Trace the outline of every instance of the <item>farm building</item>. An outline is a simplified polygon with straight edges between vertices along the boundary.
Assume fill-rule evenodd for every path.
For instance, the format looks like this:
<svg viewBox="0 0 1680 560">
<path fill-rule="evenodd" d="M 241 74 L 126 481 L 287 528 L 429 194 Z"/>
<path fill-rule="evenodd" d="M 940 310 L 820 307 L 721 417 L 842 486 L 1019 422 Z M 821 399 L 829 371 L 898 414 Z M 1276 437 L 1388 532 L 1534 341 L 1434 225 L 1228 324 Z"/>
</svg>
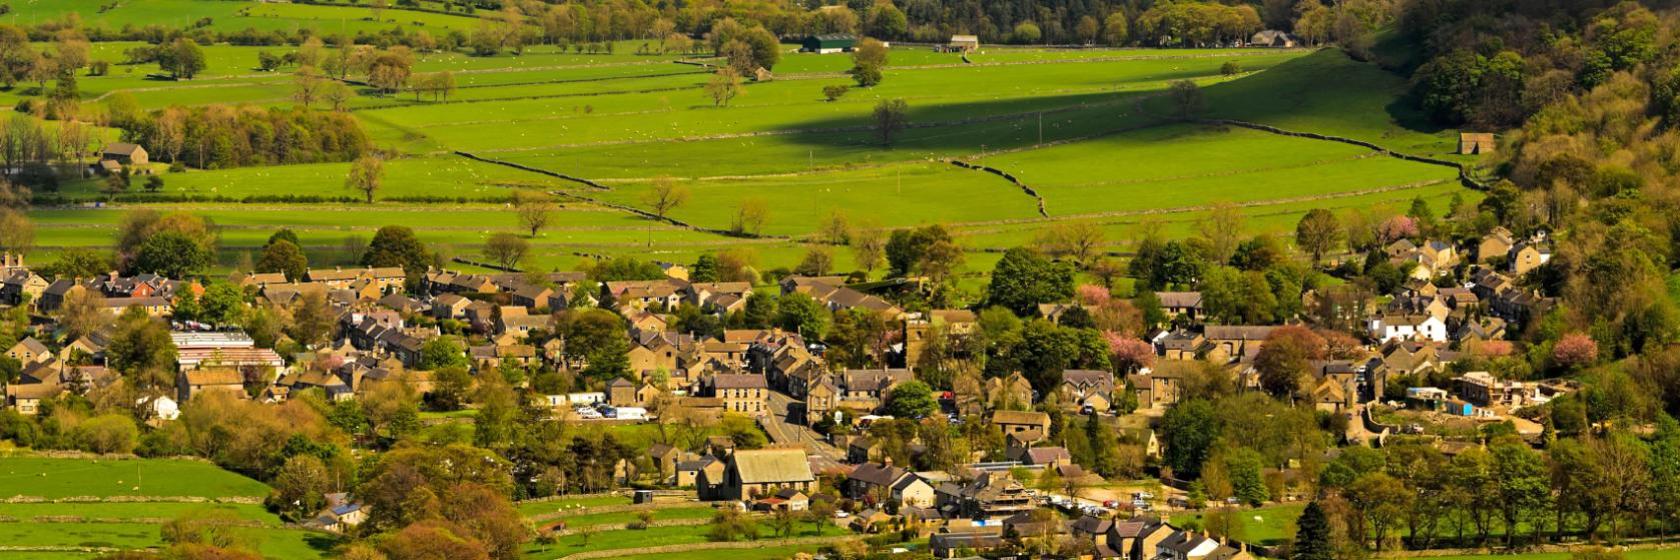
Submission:
<svg viewBox="0 0 1680 560">
<path fill-rule="evenodd" d="M 143 147 L 132 143 L 117 142 L 109 144 L 102 150 L 101 161 L 112 161 L 121 165 L 147 165 L 149 161 L 148 153 Z"/>
<path fill-rule="evenodd" d="M 943 48 L 943 52 L 972 52 L 978 50 L 980 44 L 977 35 L 953 35 L 948 42 Z"/>
<path fill-rule="evenodd" d="M 1277 30 L 1264 30 L 1254 34 L 1249 41 L 1250 45 L 1261 47 L 1292 48 L 1297 46 L 1299 42 L 1297 38 L 1283 31 Z"/>
<path fill-rule="evenodd" d="M 858 39 L 852 34 L 822 34 L 807 37 L 803 42 L 801 51 L 823 54 L 850 52 L 855 48 Z"/>
<path fill-rule="evenodd" d="M 1496 139 L 1494 134 L 1487 133 L 1460 132 L 1459 153 L 1465 155 L 1480 155 L 1493 153 L 1496 148 Z"/>
</svg>

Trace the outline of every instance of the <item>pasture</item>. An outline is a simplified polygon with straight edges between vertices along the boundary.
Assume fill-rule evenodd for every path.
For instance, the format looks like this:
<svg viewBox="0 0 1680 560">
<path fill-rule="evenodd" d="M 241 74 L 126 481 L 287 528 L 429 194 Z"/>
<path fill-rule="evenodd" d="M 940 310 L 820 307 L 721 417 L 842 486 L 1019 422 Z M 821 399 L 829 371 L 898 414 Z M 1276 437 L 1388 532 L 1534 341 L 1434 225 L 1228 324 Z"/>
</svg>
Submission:
<svg viewBox="0 0 1680 560">
<path fill-rule="evenodd" d="M 106 460 L 98 459 L 69 459 L 26 456 L 0 456 L 0 497 L 29 496 L 51 500 L 75 497 L 106 498 L 124 496 L 225 498 L 231 497 L 262 498 L 268 494 L 268 488 L 260 482 L 221 469 L 207 462 L 165 459 Z"/>
<path fill-rule="evenodd" d="M 1238 129 L 1177 124 L 1162 92 L 1174 80 L 1192 80 L 1205 90 L 1205 114 L 1349 136 L 1419 153 L 1442 154 L 1451 147 L 1450 133 L 1419 128 L 1413 114 L 1390 107 L 1406 87 L 1400 78 L 1332 51 L 1257 49 L 1057 49 L 989 46 L 967 58 L 912 45 L 893 48 L 883 83 L 826 101 L 823 86 L 849 84 L 849 56 L 801 54 L 787 43 L 774 80 L 748 83 L 727 106 L 716 106 L 702 89 L 710 74 L 676 54 L 638 54 L 639 41 L 619 41 L 609 54 L 539 44 L 518 55 L 470 56 L 463 52 L 418 53 L 414 72 L 455 72 L 457 88 L 446 101 L 404 92 L 381 95 L 361 86 L 347 107 L 388 158 L 383 186 L 369 205 L 343 185 L 348 163 L 323 163 L 164 173 L 158 195 L 131 186 L 122 203 L 94 209 L 79 205 L 109 197 L 101 180 L 67 181 L 56 196 L 79 206 L 35 209 L 38 253 L 47 258 L 66 247 L 109 247 L 123 209 L 139 206 L 202 214 L 220 225 L 220 272 L 241 267 L 276 228 L 294 229 L 316 265 L 352 264 L 352 245 L 386 224 L 408 225 L 446 256 L 475 256 L 490 234 L 520 231 L 506 200 L 518 189 L 559 193 L 564 204 L 549 228 L 532 238 L 532 268 L 568 269 L 594 257 L 624 255 L 681 262 L 724 249 L 744 253 L 762 270 L 796 265 L 824 217 L 841 213 L 856 225 L 885 229 L 944 223 L 972 253 L 961 273 L 965 283 L 980 282 L 998 250 L 1028 242 L 1053 223 L 1070 220 L 1100 224 L 1106 250 L 1122 255 L 1145 222 L 1172 235 L 1187 235 L 1215 201 L 1239 204 L 1251 232 L 1288 232 L 1301 212 L 1314 207 L 1389 211 L 1419 196 L 1443 208 L 1456 191 L 1450 169 L 1397 160 L 1360 147 Z M 78 79 L 85 104 L 125 91 L 143 108 L 216 103 L 291 106 L 294 67 L 257 71 L 258 52 L 285 53 L 293 47 L 207 46 L 208 70 L 194 80 L 157 79 L 157 66 L 113 64 L 111 74 Z M 390 28 L 472 30 L 480 20 L 463 14 L 387 9 L 376 22 L 367 6 L 169 0 L 194 19 L 209 17 L 215 29 L 308 27 L 326 33 Z M 649 209 L 647 194 L 657 180 L 685 186 L 690 198 L 669 213 L 681 226 L 641 218 L 622 208 Z M 906 100 L 909 124 L 886 145 L 873 129 L 872 108 L 889 98 Z M 704 231 L 732 229 L 740 206 L 751 201 L 770 209 L 756 240 Z M 74 0 L 64 5 L 86 4 L 92 25 L 148 24 L 127 4 L 99 13 L 93 0 Z M 608 187 L 603 190 L 510 166 L 474 161 L 452 151 L 588 179 Z M 955 167 L 948 160 L 963 160 L 1008 171 L 1035 190 L 1041 201 L 997 175 Z M 120 64 L 135 42 L 96 43 L 92 58 Z M 65 10 L 32 5 L 12 18 L 58 18 Z M 0 104 L 36 94 L 36 84 L 0 93 Z M 834 250 L 836 267 L 852 267 L 850 251 Z"/>
</svg>

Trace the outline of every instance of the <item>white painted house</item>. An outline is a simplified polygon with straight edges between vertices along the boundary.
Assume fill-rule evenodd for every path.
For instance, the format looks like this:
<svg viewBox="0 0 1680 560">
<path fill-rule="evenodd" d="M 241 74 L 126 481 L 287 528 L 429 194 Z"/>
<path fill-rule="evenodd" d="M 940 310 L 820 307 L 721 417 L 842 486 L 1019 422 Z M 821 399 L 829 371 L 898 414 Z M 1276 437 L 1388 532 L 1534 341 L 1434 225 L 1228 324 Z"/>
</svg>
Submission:
<svg viewBox="0 0 1680 560">
<path fill-rule="evenodd" d="M 1384 314 L 1371 319 L 1369 327 L 1370 335 L 1381 343 L 1397 340 L 1425 340 L 1443 342 L 1448 340 L 1447 327 L 1443 319 L 1427 314 Z"/>
</svg>

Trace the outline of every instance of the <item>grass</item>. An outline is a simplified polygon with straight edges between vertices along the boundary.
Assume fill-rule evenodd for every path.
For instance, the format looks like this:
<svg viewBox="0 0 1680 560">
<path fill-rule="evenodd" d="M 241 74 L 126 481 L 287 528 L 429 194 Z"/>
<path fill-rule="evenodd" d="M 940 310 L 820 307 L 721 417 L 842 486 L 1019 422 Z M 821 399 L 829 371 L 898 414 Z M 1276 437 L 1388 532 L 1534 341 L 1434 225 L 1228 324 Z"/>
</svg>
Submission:
<svg viewBox="0 0 1680 560">
<path fill-rule="evenodd" d="M 711 527 L 703 525 L 691 526 L 654 527 L 643 530 L 628 530 L 602 531 L 589 536 L 586 543 L 582 535 L 569 535 L 560 538 L 556 544 L 549 546 L 534 543 L 526 546 L 524 555 L 529 558 L 550 558 L 589 551 L 610 550 L 709 542 L 707 535 Z M 810 524 L 800 523 L 795 528 L 794 536 L 830 536 L 850 534 L 848 530 L 829 524 L 822 525 L 819 531 L 813 531 Z M 768 538 L 767 529 L 761 527 L 761 535 Z"/>
<path fill-rule="evenodd" d="M 86 496 L 100 497 L 127 496 L 188 496 L 214 498 L 229 497 L 265 497 L 268 493 L 268 487 L 257 481 L 218 468 L 208 462 L 162 459 L 111 460 L 47 458 L 23 456 L 10 456 L 0 460 L 0 496 L 33 496 L 51 499 Z"/>
<path fill-rule="evenodd" d="M 552 190 L 576 185 L 567 181 L 493 164 L 452 156 L 434 156 L 394 159 L 386 162 L 382 186 L 375 194 L 376 199 L 427 197 L 458 197 L 474 200 L 507 200 L 515 189 Z M 363 194 L 343 185 L 350 168 L 350 163 L 321 163 L 163 173 L 159 176 L 166 182 L 159 194 L 163 196 L 231 197 L 282 195 L 361 198 Z M 102 197 L 103 180 L 73 182 L 62 188 L 64 193 L 76 198 L 93 199 Z M 137 179 L 129 194 L 143 196 L 150 194 L 140 189 L 142 182 Z"/>
<path fill-rule="evenodd" d="M 621 526 L 639 520 L 638 512 L 613 512 L 607 513 L 572 515 L 567 515 L 560 518 L 569 527 L 598 526 Z M 717 511 L 708 505 L 688 507 L 669 507 L 652 510 L 656 522 L 661 521 L 698 519 L 710 519 Z"/>
<path fill-rule="evenodd" d="M 87 519 L 112 520 L 128 519 L 133 520 L 150 520 L 175 518 L 186 514 L 207 511 L 227 512 L 238 518 L 260 522 L 270 525 L 280 525 L 280 519 L 259 505 L 245 504 L 161 503 L 130 503 L 118 502 L 96 503 L 0 503 L 0 515 L 20 521 L 27 521 L 40 517 L 81 517 Z"/>
<path fill-rule="evenodd" d="M 1300 516 L 1305 504 L 1292 504 L 1237 510 L 1243 528 L 1242 537 L 1249 541 L 1265 545 L 1277 545 L 1293 537 L 1295 520 Z M 1181 526 L 1193 520 L 1200 521 L 1202 515 L 1198 513 L 1188 513 L 1173 516 L 1170 521 L 1176 526 Z"/>
<path fill-rule="evenodd" d="M 632 500 L 627 496 L 584 496 L 580 497 L 568 497 L 551 500 L 522 502 L 516 505 L 521 515 L 530 516 L 559 512 L 569 509 L 609 506 L 630 505 Z"/>
<path fill-rule="evenodd" d="M 1449 156 L 1457 148 L 1455 131 L 1430 126 L 1421 111 L 1404 98 L 1409 89 L 1406 78 L 1373 65 L 1354 61 L 1338 50 L 1326 49 L 1278 65 L 1249 77 L 1206 87 L 1204 93 L 1209 116 L 1253 121 L 1285 128 L 1351 137 L 1405 152 L 1438 156 Z"/>
<path fill-rule="evenodd" d="M 943 163 L 914 163 L 849 171 L 836 171 L 794 176 L 773 176 L 693 181 L 686 181 L 692 193 L 689 202 L 672 213 L 678 219 L 719 229 L 730 229 L 737 208 L 747 200 L 760 199 L 771 209 L 762 233 L 778 235 L 800 235 L 813 233 L 827 214 L 837 210 L 872 219 L 883 226 L 894 227 L 936 223 L 1007 219 L 1029 219 L 1037 216 L 1036 203 L 1014 186 L 991 175 L 980 174 Z M 601 198 L 638 206 L 650 184 L 621 185 Z"/>
<path fill-rule="evenodd" d="M 684 552 L 680 556 L 685 560 L 777 560 L 789 558 L 801 552 L 815 552 L 819 547 L 811 545 L 801 546 L 778 546 L 743 549 L 721 549 Z M 630 555 L 617 557 L 621 560 L 660 560 L 671 558 L 672 554 L 650 554 L 648 555 Z"/>
<path fill-rule="evenodd" d="M 252 29 L 290 32 L 302 28 L 314 29 L 324 34 L 370 32 L 399 27 L 409 31 L 425 29 L 436 35 L 452 30 L 470 31 L 476 28 L 478 20 L 473 17 L 388 9 L 375 22 L 368 7 L 231 2 L 224 0 L 153 0 L 117 3 L 115 9 L 105 10 L 100 9 L 112 3 L 107 0 L 52 0 L 14 3 L 14 11 L 5 21 L 16 24 L 33 24 L 61 18 L 72 13 L 78 14 L 86 26 L 117 29 L 127 26 L 159 25 L 171 28 L 191 27 L 202 19 L 210 18 L 210 29 L 222 31 Z"/>
</svg>

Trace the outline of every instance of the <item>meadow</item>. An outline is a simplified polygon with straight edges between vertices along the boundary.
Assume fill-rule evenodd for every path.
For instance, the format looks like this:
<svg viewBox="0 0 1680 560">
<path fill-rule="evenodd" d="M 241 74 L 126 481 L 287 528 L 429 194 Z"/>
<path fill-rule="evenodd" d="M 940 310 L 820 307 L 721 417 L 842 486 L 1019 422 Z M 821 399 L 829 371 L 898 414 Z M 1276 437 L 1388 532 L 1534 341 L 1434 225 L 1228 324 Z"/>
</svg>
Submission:
<svg viewBox="0 0 1680 560">
<path fill-rule="evenodd" d="M 558 193 L 565 204 L 549 229 L 532 238 L 531 268 L 567 269 L 595 257 L 625 255 L 680 262 L 725 249 L 749 255 L 760 270 L 795 265 L 824 217 L 840 212 L 853 222 L 886 229 L 944 223 L 971 251 L 962 282 L 977 286 L 999 250 L 1028 242 L 1055 222 L 1084 221 L 1101 226 L 1106 250 L 1122 255 L 1141 226 L 1187 236 L 1215 201 L 1239 204 L 1249 232 L 1288 232 L 1301 212 L 1316 207 L 1391 211 L 1419 196 L 1442 209 L 1453 195 L 1476 197 L 1450 183 L 1451 169 L 1401 161 L 1352 145 L 1177 123 L 1163 92 L 1171 81 L 1190 80 L 1203 86 L 1203 115 L 1344 135 L 1418 153 L 1445 154 L 1452 147 L 1450 131 L 1429 130 L 1398 101 L 1407 84 L 1395 75 L 1330 50 L 1045 48 L 987 46 L 964 58 L 914 45 L 894 46 L 882 84 L 825 101 L 823 86 L 849 84 L 849 56 L 802 54 L 786 43 L 773 80 L 747 83 L 739 96 L 720 108 L 702 90 L 708 71 L 687 62 L 716 60 L 679 54 L 637 54 L 641 41 L 618 41 L 610 53 L 534 44 L 519 55 L 471 56 L 461 52 L 419 53 L 414 72 L 455 72 L 457 88 L 446 101 L 360 89 L 348 107 L 388 159 L 384 186 L 369 205 L 343 185 L 349 164 L 329 163 L 163 173 L 163 191 L 155 196 L 131 187 L 123 204 L 86 207 L 109 196 L 100 180 L 66 181 L 57 196 L 77 206 L 35 209 L 39 259 L 70 247 L 109 247 L 122 210 L 139 206 L 201 214 L 221 225 L 219 273 L 242 265 L 276 228 L 292 228 L 318 265 L 351 264 L 350 245 L 388 224 L 408 225 L 447 256 L 474 256 L 490 234 L 520 231 L 505 201 L 518 189 Z M 100 12 L 96 0 L 72 0 L 16 10 L 14 21 L 37 21 L 78 11 L 89 25 L 114 27 L 210 18 L 213 29 L 312 29 L 326 33 L 386 29 L 471 31 L 483 20 L 422 2 L 423 11 L 387 9 L 375 20 L 367 6 L 163 0 L 171 15 L 150 14 L 127 4 Z M 158 80 L 156 65 L 113 65 L 110 75 L 79 78 L 82 98 L 92 104 L 124 91 L 145 108 L 224 102 L 290 107 L 294 67 L 257 71 L 258 52 L 284 53 L 292 48 L 207 45 L 209 68 L 195 80 Z M 686 187 L 691 196 L 669 216 L 699 229 L 729 230 L 742 203 L 761 200 L 770 210 L 759 240 L 727 236 L 637 217 L 614 206 L 642 208 L 653 183 L 668 180 Z M 906 100 L 910 125 L 885 146 L 871 128 L 873 107 L 889 98 Z M 531 171 L 467 159 L 452 151 L 588 179 L 609 187 L 604 191 Z M 1036 190 L 1043 203 L 1001 177 L 950 165 L 958 159 L 1006 170 Z M 92 58 L 116 63 L 139 42 L 96 43 Z M 33 83 L 0 93 L 1 104 L 39 93 Z M 837 250 L 836 266 L 852 267 L 850 251 Z M 275 202 L 285 195 L 335 202 Z"/>
<path fill-rule="evenodd" d="M 42 501 L 0 503 L 0 543 L 15 547 L 40 547 L 40 551 L 0 551 L 0 560 L 91 558 L 96 555 L 79 549 L 141 549 L 161 546 L 160 523 L 178 517 L 215 511 L 251 524 L 236 531 L 266 557 L 291 560 L 320 558 L 338 542 L 335 536 L 282 526 L 279 518 L 255 503 L 269 494 L 267 485 L 198 460 L 136 459 L 53 458 L 24 455 L 0 455 L 0 497 L 28 497 Z M 248 503 L 217 502 L 234 498 Z"/>
<path fill-rule="evenodd" d="M 207 462 L 165 459 L 110 460 L 90 459 L 64 459 L 27 456 L 0 456 L 0 497 L 27 496 L 51 499 L 82 497 L 150 496 L 224 498 L 229 497 L 263 498 L 269 489 L 260 482 L 221 469 Z"/>
</svg>

